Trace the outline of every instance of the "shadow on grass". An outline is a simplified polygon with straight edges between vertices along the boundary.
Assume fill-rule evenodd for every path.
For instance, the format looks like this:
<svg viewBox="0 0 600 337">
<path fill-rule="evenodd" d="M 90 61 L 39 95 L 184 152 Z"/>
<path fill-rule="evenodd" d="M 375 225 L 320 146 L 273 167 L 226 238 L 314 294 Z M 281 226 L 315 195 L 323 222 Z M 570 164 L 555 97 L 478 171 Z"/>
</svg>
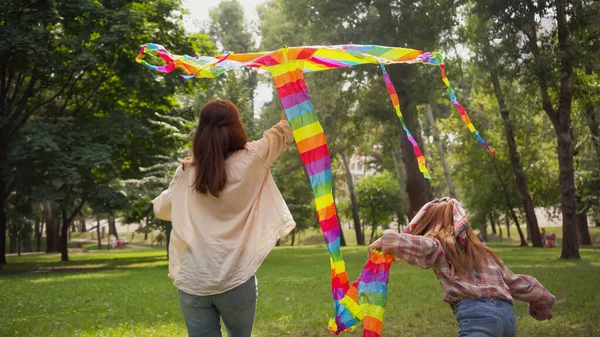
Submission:
<svg viewBox="0 0 600 337">
<path fill-rule="evenodd" d="M 0 276 L 6 275 L 27 274 L 47 273 L 62 272 L 89 272 L 97 270 L 102 270 L 131 267 L 140 266 L 150 266 L 156 263 L 163 262 L 166 266 L 167 260 L 166 255 L 138 256 L 130 256 L 126 254 L 112 253 L 102 253 L 102 257 L 98 258 L 90 254 L 89 259 L 84 256 L 88 253 L 80 253 L 82 254 L 72 255 L 72 260 L 67 262 L 53 261 L 40 261 L 32 260 L 19 263 L 14 263 L 18 258 L 13 259 L 10 264 L 4 266 L 0 271 Z"/>
</svg>

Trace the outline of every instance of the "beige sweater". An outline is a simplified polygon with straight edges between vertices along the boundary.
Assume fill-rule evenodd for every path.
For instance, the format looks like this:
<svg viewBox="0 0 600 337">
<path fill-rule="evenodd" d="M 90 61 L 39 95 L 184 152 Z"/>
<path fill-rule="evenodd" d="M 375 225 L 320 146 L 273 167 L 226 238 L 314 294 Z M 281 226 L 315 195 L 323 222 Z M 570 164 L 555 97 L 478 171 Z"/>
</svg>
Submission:
<svg viewBox="0 0 600 337">
<path fill-rule="evenodd" d="M 286 235 L 296 226 L 283 198 L 274 181 L 269 168 L 285 149 L 287 144 L 293 142 L 293 134 L 287 121 L 281 121 L 263 134 L 263 138 L 257 141 L 247 143 L 245 149 L 235 152 L 226 161 L 227 183 L 219 198 L 206 194 L 197 193 L 194 189 L 195 167 L 178 168 L 168 189 L 164 191 L 153 201 L 156 218 L 172 221 L 173 226 L 169 250 L 169 277 L 173 279 L 176 287 L 190 294 L 203 296 L 218 294 L 239 286 L 253 276 L 278 239 Z"/>
</svg>

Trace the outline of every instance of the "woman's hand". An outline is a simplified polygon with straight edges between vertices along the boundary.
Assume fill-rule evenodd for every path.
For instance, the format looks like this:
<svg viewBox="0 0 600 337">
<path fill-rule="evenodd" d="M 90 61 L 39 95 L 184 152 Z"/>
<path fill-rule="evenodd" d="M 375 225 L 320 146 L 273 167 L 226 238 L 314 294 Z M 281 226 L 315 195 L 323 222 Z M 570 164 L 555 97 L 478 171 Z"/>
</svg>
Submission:
<svg viewBox="0 0 600 337">
<path fill-rule="evenodd" d="M 281 120 L 286 120 L 286 117 L 285 112 L 282 108 Z"/>
<path fill-rule="evenodd" d="M 374 249 L 375 250 L 382 251 L 382 238 L 379 238 L 368 247 L 369 256 L 370 255 L 371 255 Z"/>
</svg>

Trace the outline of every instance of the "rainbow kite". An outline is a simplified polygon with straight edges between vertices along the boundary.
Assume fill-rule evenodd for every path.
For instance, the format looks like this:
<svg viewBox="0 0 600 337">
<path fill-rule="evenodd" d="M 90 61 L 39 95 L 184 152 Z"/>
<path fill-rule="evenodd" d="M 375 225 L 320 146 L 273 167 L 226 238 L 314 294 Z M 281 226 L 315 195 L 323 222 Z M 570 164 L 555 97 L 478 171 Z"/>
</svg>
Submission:
<svg viewBox="0 0 600 337">
<path fill-rule="evenodd" d="M 267 70 L 271 72 L 284 111 L 293 131 L 296 144 L 307 173 L 313 191 L 319 222 L 327 243 L 330 256 L 333 301 L 336 316 L 329 321 L 328 329 L 336 334 L 354 329 L 359 321 L 364 321 L 364 337 L 381 337 L 383 316 L 386 304 L 389 269 L 394 258 L 380 252 L 373 252 L 358 279 L 350 286 L 340 247 L 340 229 L 332 192 L 331 160 L 323 130 L 312 105 L 303 73 L 347 67 L 363 64 L 379 64 L 383 72 L 383 77 L 397 115 L 411 143 L 421 171 L 425 178 L 430 179 L 423 154 L 404 122 L 397 94 L 384 65 L 400 63 L 419 63 L 436 65 L 441 68 L 443 81 L 447 87 L 452 104 L 456 107 L 468 128 L 488 151 L 495 153 L 481 137 L 471 122 L 465 110 L 457 101 L 453 90 L 445 74 L 445 68 L 441 54 L 410 49 L 365 45 L 314 46 L 306 47 L 285 47 L 276 51 L 242 54 L 227 53 L 216 57 L 202 56 L 172 55 L 160 45 L 150 43 L 143 46 L 137 58 L 138 62 L 160 72 L 169 73 L 180 67 L 186 74 L 181 76 L 186 80 L 196 77 L 203 78 L 214 78 L 227 71 L 242 67 L 249 67 Z M 144 53 L 157 55 L 167 63 L 162 66 L 156 66 L 142 60 Z"/>
</svg>

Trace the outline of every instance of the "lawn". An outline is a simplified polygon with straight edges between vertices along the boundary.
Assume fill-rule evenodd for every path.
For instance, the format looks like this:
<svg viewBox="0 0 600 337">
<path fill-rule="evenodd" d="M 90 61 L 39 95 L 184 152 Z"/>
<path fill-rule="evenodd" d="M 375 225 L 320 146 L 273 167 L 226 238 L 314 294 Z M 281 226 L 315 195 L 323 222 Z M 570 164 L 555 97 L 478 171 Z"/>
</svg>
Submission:
<svg viewBox="0 0 600 337">
<path fill-rule="evenodd" d="M 70 263 L 60 264 L 58 255 L 46 255 L 11 257 L 3 273 L 37 270 L 26 274 L 0 274 L 0 336 L 185 336 L 185 329 L 178 305 L 177 293 L 167 276 L 167 263 L 164 249 L 138 249 L 115 251 L 72 254 Z M 259 302 L 254 336 L 328 336 L 326 325 L 332 310 L 329 288 L 329 264 L 325 246 L 277 247 L 269 256 L 258 273 L 259 287 Z M 600 249 L 581 248 L 583 259 L 579 261 L 565 261 L 557 259 L 561 249 L 535 249 L 493 244 L 507 265 L 516 272 L 532 274 L 565 302 L 558 304 L 553 320 L 546 322 L 537 322 L 527 315 L 526 304 L 518 303 L 515 308 L 518 318 L 519 336 L 600 336 L 600 310 L 598 290 L 600 279 Z M 392 267 L 389 294 L 388 309 L 384 321 L 384 336 L 456 336 L 457 327 L 451 310 L 441 299 L 441 287 L 432 272 L 398 263 Z M 344 248 L 344 254 L 351 277 L 356 277 L 366 258 L 365 247 Z M 352 332 L 346 336 L 360 336 L 361 332 Z"/>
</svg>

